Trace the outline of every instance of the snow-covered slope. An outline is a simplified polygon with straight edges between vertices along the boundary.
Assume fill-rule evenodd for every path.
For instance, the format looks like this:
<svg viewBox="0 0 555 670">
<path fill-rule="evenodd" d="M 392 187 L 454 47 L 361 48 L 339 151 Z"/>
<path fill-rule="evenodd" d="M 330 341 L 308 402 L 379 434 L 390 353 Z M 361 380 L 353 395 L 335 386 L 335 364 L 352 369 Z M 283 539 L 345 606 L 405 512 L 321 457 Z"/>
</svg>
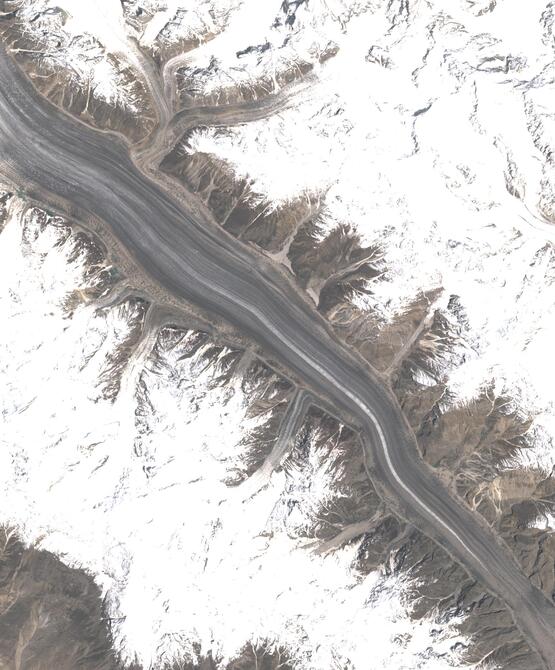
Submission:
<svg viewBox="0 0 555 670">
<path fill-rule="evenodd" d="M 547 592 L 552 582 L 555 414 L 550 347 L 555 326 L 555 129 L 552 112 L 555 9 L 545 1 L 531 7 L 517 0 L 456 0 L 448 6 L 435 0 L 308 0 L 304 1 L 216 0 L 193 3 L 186 0 L 22 0 L 5 38 L 44 94 L 84 120 L 146 146 L 179 107 L 220 106 L 199 127 L 187 129 L 161 168 L 200 198 L 227 230 L 285 265 L 338 332 L 390 380 L 429 464 L 504 536 L 523 565 Z M 357 453 L 337 447 L 343 428 L 312 417 L 303 422 L 293 450 L 260 490 L 255 475 L 275 444 L 277 427 L 295 397 L 295 388 L 241 342 L 222 341 L 187 324 L 162 321 L 156 305 L 136 296 L 102 303 L 120 278 L 101 243 L 13 197 L 0 196 L 0 274 L 1 354 L 0 523 L 14 523 L 21 537 L 90 572 L 105 594 L 115 645 L 125 661 L 159 669 L 179 659 L 194 665 L 210 655 L 223 668 L 247 646 L 283 652 L 299 670 L 456 667 L 483 656 L 496 663 L 490 640 L 471 616 L 511 631 L 500 605 L 473 586 L 462 586 L 466 577 L 380 505 L 366 478 L 352 475 Z M 236 110 L 257 110 L 260 100 L 269 105 L 251 122 Z M 415 561 L 408 569 L 392 547 Z M 225 127 L 226 113 L 241 120 Z"/>
<path fill-rule="evenodd" d="M 359 542 L 325 555 L 317 555 L 305 532 L 335 499 L 349 494 L 333 483 L 342 479 L 328 441 L 305 442 L 293 465 L 272 476 L 269 485 L 254 496 L 245 497 L 242 486 L 230 486 L 242 470 L 250 443 L 246 438 L 289 392 L 276 375 L 260 366 L 236 373 L 224 385 L 219 377 L 243 356 L 229 347 L 216 347 L 207 336 L 182 328 L 168 326 L 150 334 L 146 348 L 136 344 L 148 306 L 132 298 L 111 307 L 99 308 L 96 299 L 113 286 L 113 280 L 98 284 L 110 265 L 91 239 L 83 240 L 65 224 L 34 209 L 27 211 L 16 198 L 0 240 L 2 276 L 0 302 L 3 327 L 0 339 L 3 425 L 0 453 L 0 518 L 16 526 L 23 539 L 56 554 L 69 565 L 89 570 L 106 595 L 116 645 L 126 659 L 153 668 L 182 657 L 191 661 L 210 652 L 223 663 L 235 657 L 245 645 L 262 643 L 284 649 L 297 668 L 316 670 L 338 667 L 446 668 L 457 659 L 456 642 L 466 643 L 451 626 L 426 619 L 414 623 L 408 614 L 404 578 L 373 572 L 364 577 L 355 567 Z M 112 393 L 104 393 L 109 379 Z M 259 411 L 251 412 L 257 398 Z"/>
<path fill-rule="evenodd" d="M 491 387 L 496 394 L 513 396 L 521 410 L 534 416 L 539 435 L 537 459 L 549 471 L 553 465 L 555 398 L 552 391 L 551 336 L 555 327 L 553 151 L 555 136 L 548 100 L 555 94 L 553 74 L 553 12 L 545 2 L 533 7 L 510 1 L 488 5 L 460 1 L 448 8 L 437 2 L 377 3 L 345 23 L 338 21 L 333 34 L 340 51 L 318 71 L 318 80 L 294 105 L 268 119 L 225 129 L 201 128 L 188 138 L 188 152 L 211 154 L 229 164 L 270 207 L 296 200 L 307 193 L 323 202 L 318 221 L 323 238 L 341 225 L 352 225 L 365 244 L 380 247 L 385 272 L 371 283 L 370 294 L 356 304 L 387 323 L 400 316 L 422 293 L 442 288 L 444 309 L 450 296 L 457 296 L 466 315 L 462 336 L 468 349 L 464 360 L 445 372 L 452 398 L 464 403 Z M 317 8 L 311 3 L 297 12 L 314 18 Z M 328 25 L 323 19 L 314 25 L 324 32 Z M 258 73 L 252 70 L 253 86 Z"/>
</svg>

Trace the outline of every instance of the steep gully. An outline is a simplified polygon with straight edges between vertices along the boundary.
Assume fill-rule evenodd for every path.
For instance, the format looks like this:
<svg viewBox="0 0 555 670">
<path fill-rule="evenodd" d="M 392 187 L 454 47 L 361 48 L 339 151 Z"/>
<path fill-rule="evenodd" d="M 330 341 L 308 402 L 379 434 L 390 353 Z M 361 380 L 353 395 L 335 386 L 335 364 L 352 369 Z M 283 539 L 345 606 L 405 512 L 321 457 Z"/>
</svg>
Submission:
<svg viewBox="0 0 555 670">
<path fill-rule="evenodd" d="M 419 457 L 416 441 L 391 390 L 370 366 L 341 343 L 283 272 L 262 255 L 236 241 L 216 226 L 193 216 L 187 206 L 137 169 L 124 145 L 107 134 L 97 132 L 76 121 L 41 98 L 11 58 L 0 47 L 0 174 L 31 194 L 40 194 L 54 204 L 81 211 L 101 222 L 149 277 L 175 296 L 223 318 L 257 341 L 264 349 L 300 377 L 310 392 L 335 408 L 335 413 L 360 431 L 373 484 L 396 511 L 442 546 L 475 577 L 508 605 L 518 626 L 541 656 L 547 668 L 555 670 L 555 607 L 524 575 L 509 552 L 485 523 L 452 497 Z"/>
</svg>

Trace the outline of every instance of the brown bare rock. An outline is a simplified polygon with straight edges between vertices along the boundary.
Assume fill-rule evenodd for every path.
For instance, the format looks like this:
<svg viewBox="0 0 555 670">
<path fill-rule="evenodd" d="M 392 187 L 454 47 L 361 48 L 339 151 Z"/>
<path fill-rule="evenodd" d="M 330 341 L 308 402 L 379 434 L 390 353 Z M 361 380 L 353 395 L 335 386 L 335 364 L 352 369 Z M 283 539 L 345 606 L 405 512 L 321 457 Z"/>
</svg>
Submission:
<svg viewBox="0 0 555 670">
<path fill-rule="evenodd" d="M 141 44 L 141 48 L 148 52 L 160 69 L 174 57 L 181 58 L 201 45 L 208 42 L 225 29 L 234 8 L 230 7 L 227 12 L 221 12 L 216 16 L 211 12 L 205 10 L 207 15 L 205 25 L 201 20 L 192 30 L 191 21 L 191 12 L 185 8 L 178 8 L 171 14 L 166 14 L 164 23 L 158 23 L 158 31 L 149 45 Z M 161 2 L 157 6 L 143 0 L 121 0 L 122 9 L 126 21 L 138 36 L 142 35 L 152 20 L 157 21 L 156 12 L 167 10 L 165 4 Z"/>
<path fill-rule="evenodd" d="M 229 168 L 209 154 L 199 153 L 192 154 L 188 152 L 187 135 L 164 159 L 160 166 L 161 170 L 167 174 L 177 178 L 189 191 L 197 195 L 208 208 L 218 223 L 224 225 L 228 216 L 240 202 L 248 188 L 247 180 L 236 178 Z"/>
<path fill-rule="evenodd" d="M 288 263 L 287 254 L 294 237 L 301 226 L 317 212 L 318 202 L 316 198 L 300 198 L 292 202 L 273 207 L 259 199 L 252 191 L 249 178 L 238 178 L 226 164 L 212 155 L 192 150 L 189 141 L 191 135 L 200 129 L 196 128 L 188 132 L 173 150 L 167 154 L 160 166 L 163 172 L 175 178 L 191 192 L 198 196 L 213 216 L 229 233 L 247 243 L 251 243 L 276 256 L 276 260 Z"/>
<path fill-rule="evenodd" d="M 207 68 L 200 68 L 190 65 L 179 68 L 176 72 L 176 80 L 179 103 L 181 108 L 191 108 L 199 106 L 228 105 L 257 101 L 291 84 L 299 82 L 313 71 L 315 63 L 308 61 L 299 61 L 294 64 L 285 66 L 272 76 L 263 76 L 247 83 L 240 83 L 232 87 L 221 89 L 217 89 L 209 93 L 205 93 L 205 84 L 210 78 L 222 76 L 220 65 L 217 60 L 213 58 Z M 336 45 L 330 45 L 328 52 L 319 59 L 323 62 L 337 53 L 338 49 Z"/>
<path fill-rule="evenodd" d="M 119 667 L 111 646 L 109 623 L 105 615 L 100 590 L 84 571 L 69 568 L 48 552 L 27 548 L 18 540 L 14 531 L 4 527 L 0 531 L 0 666 L 6 670 L 103 670 L 115 670 Z"/>
<path fill-rule="evenodd" d="M 7 221 L 8 215 L 8 210 L 11 202 L 13 198 L 13 194 L 7 191 L 0 191 L 0 232 L 2 231 Z"/>
<path fill-rule="evenodd" d="M 79 286 L 66 298 L 64 306 L 67 315 L 71 316 L 78 305 L 95 301 L 110 292 L 121 278 L 121 274 L 112 266 L 107 249 L 98 237 L 73 225 L 69 221 L 38 207 L 31 207 L 23 212 L 21 224 L 22 228 L 22 243 L 24 252 L 38 256 L 39 260 L 45 259 L 47 255 L 41 247 L 40 240 L 42 235 L 53 235 L 56 239 L 54 249 L 63 251 L 65 261 L 70 264 L 78 263 L 82 269 L 83 276 Z"/>
<path fill-rule="evenodd" d="M 416 621 L 429 616 L 437 623 L 436 635 L 440 636 L 444 626 L 450 623 L 472 642 L 466 647 L 460 642 L 454 642 L 453 649 L 461 653 L 463 662 L 470 664 L 485 662 L 497 663 L 505 670 L 523 670 L 527 668 L 538 670 L 542 667 L 541 659 L 530 648 L 515 625 L 510 613 L 498 599 L 490 595 L 442 550 L 437 545 L 414 529 L 398 527 L 397 522 L 389 518 L 375 532 L 367 537 L 360 547 L 358 558 L 358 568 L 364 573 L 375 568 L 382 559 L 387 573 L 397 575 L 407 586 L 407 609 Z M 430 649 L 430 659 L 434 652 Z"/>
<path fill-rule="evenodd" d="M 464 355 L 464 343 L 461 337 L 461 318 L 456 297 L 452 297 L 445 312 L 435 311 L 429 327 L 423 329 L 417 339 L 399 362 L 399 366 L 391 376 L 392 387 L 411 426 L 417 431 L 425 418 L 442 399 L 446 390 L 442 372 L 446 362 L 454 366 Z"/>
<path fill-rule="evenodd" d="M 237 657 L 225 665 L 219 660 L 214 658 L 212 654 L 200 655 L 198 662 L 180 662 L 165 666 L 162 670 L 292 670 L 293 666 L 288 661 L 289 657 L 286 650 L 269 644 L 259 643 L 245 646 Z M 128 668 L 128 670 L 142 670 L 138 668 Z"/>
<path fill-rule="evenodd" d="M 552 514 L 555 508 L 555 485 L 553 475 L 538 468 L 515 467 L 520 452 L 534 446 L 529 433 L 530 419 L 519 412 L 509 398 L 496 396 L 492 390 L 488 390 L 474 400 L 463 405 L 456 405 L 445 392 L 443 385 L 424 355 L 425 347 L 414 357 L 409 356 L 396 380 L 396 389 L 400 396 L 405 410 L 415 429 L 423 458 L 431 465 L 441 471 L 464 501 L 499 532 L 532 582 L 549 597 L 553 598 L 555 582 L 555 545 L 553 531 L 534 528 L 533 523 Z M 415 381 L 417 371 L 425 374 L 426 384 Z M 444 334 L 442 346 L 450 340 Z M 515 646 L 515 658 L 520 653 Z"/>
<path fill-rule="evenodd" d="M 16 2 L 7 2 L 8 8 L 14 8 L 0 23 L 0 34 L 16 60 L 29 76 L 39 91 L 56 105 L 99 129 L 113 131 L 135 144 L 144 140 L 156 126 L 157 116 L 146 82 L 142 79 L 141 74 L 121 57 L 110 53 L 91 35 L 72 36 L 65 31 L 66 15 L 62 10 L 38 13 L 33 20 L 33 30 L 29 30 L 28 20 L 20 17 L 20 8 Z M 107 97 L 98 93 L 90 76 L 76 74 L 70 54 L 77 50 L 83 61 L 83 67 L 105 61 L 105 70 L 112 71 L 117 80 L 117 94 Z"/>
<path fill-rule="evenodd" d="M 204 41 L 210 40 L 210 35 L 206 34 L 193 38 L 182 38 L 179 34 L 179 27 L 185 22 L 187 13 L 185 10 L 178 9 L 174 14 L 160 30 L 153 45 L 149 49 L 150 54 L 156 61 L 159 66 L 177 54 L 184 54 L 196 48 Z M 122 8 L 126 21 L 140 34 L 146 27 L 153 17 L 142 5 L 141 0 L 121 0 Z"/>
<path fill-rule="evenodd" d="M 389 323 L 373 324 L 375 329 L 367 328 L 366 337 L 356 337 L 360 342 L 358 347 L 366 358 L 379 370 L 391 377 L 405 358 L 409 355 L 422 333 L 430 324 L 434 316 L 434 304 L 442 292 L 440 288 L 420 295 Z M 371 319 L 367 318 L 372 326 Z"/>
<path fill-rule="evenodd" d="M 126 324 L 125 331 L 118 334 L 118 338 L 104 364 L 99 377 L 98 388 L 99 397 L 115 401 L 122 388 L 125 373 L 131 368 L 131 362 L 138 351 L 141 340 L 144 333 L 143 328 L 149 303 L 141 298 L 129 298 L 112 308 L 116 310 L 122 323 Z"/>
<path fill-rule="evenodd" d="M 356 293 L 364 294 L 367 290 L 368 282 L 379 274 L 378 265 L 380 258 L 377 248 L 363 246 L 359 235 L 349 225 L 338 225 L 325 234 L 317 219 L 311 219 L 300 228 L 290 246 L 288 256 L 293 270 L 301 286 L 316 298 L 320 309 L 325 312 L 330 312 L 341 303 L 349 300 Z"/>
<path fill-rule="evenodd" d="M 463 503 L 482 516 L 506 542 L 532 582 L 552 599 L 555 588 L 555 540 L 553 532 L 530 527 L 538 518 L 554 512 L 555 478 L 539 469 L 515 470 L 516 455 L 530 445 L 527 435 L 531 420 L 515 411 L 508 398 L 494 396 L 490 390 L 461 407 L 448 395 L 444 368 L 457 366 L 466 357 L 465 316 L 456 296 L 451 296 L 445 309 L 435 307 L 441 288 L 419 296 L 390 323 L 384 324 L 378 315 L 358 307 L 355 298 L 371 297 L 373 285 L 387 270 L 379 248 L 367 245 L 349 224 L 326 227 L 319 197 L 308 197 L 274 208 L 256 197 L 249 177 L 235 175 L 228 165 L 210 154 L 193 151 L 190 141 L 194 128 L 164 157 L 160 169 L 198 197 L 224 230 L 244 242 L 255 245 L 291 270 L 296 280 L 343 340 L 359 350 L 390 384 L 418 440 L 422 458 L 443 477 Z M 355 566 L 361 576 L 378 569 L 409 583 L 408 607 L 415 620 L 433 616 L 439 627 L 454 622 L 472 642 L 463 657 L 470 663 L 494 663 L 506 670 L 534 670 L 542 665 L 520 633 L 506 607 L 474 580 L 439 547 L 387 509 L 368 478 L 363 450 L 356 433 L 323 410 L 310 408 L 286 456 L 279 461 L 286 483 L 279 517 L 289 535 L 310 540 L 314 551 L 328 554 L 346 543 L 359 542 Z M 7 535 L 0 566 L 1 619 L 0 660 L 10 670 L 61 668 L 116 668 L 98 590 L 86 574 L 67 568 L 49 554 L 26 548 Z M 141 440 L 155 411 L 148 398 L 146 376 L 154 373 L 179 384 L 180 364 L 187 361 L 198 373 L 210 370 L 209 388 L 224 389 L 230 398 L 237 384 L 248 400 L 247 416 L 261 421 L 241 442 L 242 462 L 227 478 L 227 486 L 239 486 L 262 469 L 275 448 L 295 394 L 294 384 L 240 342 L 221 341 L 212 333 L 166 325 L 157 332 L 143 370 L 138 374 L 135 453 L 144 458 L 147 475 L 150 465 Z M 89 88 L 79 88 L 64 71 L 53 71 L 39 45 L 24 31 L 15 11 L 1 25 L 6 40 L 41 92 L 60 107 L 101 129 L 119 132 L 135 143 L 145 139 L 157 123 L 146 85 L 129 65 L 107 53 L 108 64 L 119 74 L 129 97 L 142 105 L 139 114 L 101 99 Z M 70 263 L 84 253 L 88 269 L 84 287 L 68 298 L 68 314 L 82 301 L 95 300 L 110 290 L 114 280 L 102 245 L 84 233 L 75 231 L 61 219 L 32 208 L 25 216 L 22 241 L 31 248 L 45 226 L 56 227 L 59 244 L 68 248 Z M 182 107 L 256 101 L 275 89 L 276 80 L 268 77 L 206 96 L 205 82 L 219 73 L 219 63 L 214 59 L 206 70 L 187 65 L 177 69 L 178 98 Z M 116 306 L 129 328 L 106 363 L 98 393 L 115 400 L 144 338 L 149 302 L 131 297 Z M 285 652 L 263 646 L 245 648 L 239 657 L 226 666 L 230 670 L 289 668 Z M 299 511 L 320 465 L 330 474 L 326 504 Z M 164 46 L 164 31 L 173 28 L 166 25 L 152 54 L 159 65 L 178 52 L 194 48 L 199 42 L 187 40 Z M 309 61 L 283 69 L 276 78 L 280 87 L 306 76 L 315 66 Z M 208 655 L 197 663 L 176 664 L 174 668 L 209 670 L 222 667 L 221 661 Z M 137 1 L 123 0 L 128 20 L 143 24 Z M 0 229 L 5 218 L 11 194 L 0 194 Z M 552 201 L 547 196 L 542 209 L 547 219 L 553 215 Z M 267 45 L 257 45 L 237 54 L 238 60 L 255 49 L 263 53 Z M 286 22 L 295 23 L 295 12 L 285 5 Z M 320 60 L 333 56 L 337 48 L 332 44 Z M 63 33 L 64 16 L 58 15 L 58 28 Z M 182 21 L 179 11 L 170 23 Z"/>
</svg>

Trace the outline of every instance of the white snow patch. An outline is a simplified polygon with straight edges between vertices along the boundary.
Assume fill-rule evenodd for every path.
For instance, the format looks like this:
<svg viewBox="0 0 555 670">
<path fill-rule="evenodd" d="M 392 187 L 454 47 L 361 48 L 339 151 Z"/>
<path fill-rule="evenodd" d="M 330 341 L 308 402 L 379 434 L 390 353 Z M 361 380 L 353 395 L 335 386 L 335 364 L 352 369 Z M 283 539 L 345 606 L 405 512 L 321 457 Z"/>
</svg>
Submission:
<svg viewBox="0 0 555 670">
<path fill-rule="evenodd" d="M 185 62 L 194 73 L 193 77 L 195 86 L 205 96 L 215 95 L 222 100 L 235 93 L 237 88 L 250 89 L 263 82 L 267 91 L 276 91 L 280 89 L 278 74 L 286 70 L 295 70 L 309 62 L 314 64 L 314 73 L 320 70 L 318 61 L 344 34 L 344 25 L 351 16 L 368 11 L 372 3 L 319 0 L 299 4 L 294 22 L 288 22 L 295 4 L 293 2 L 287 12 L 286 3 L 272 3 L 255 0 L 244 0 L 238 9 L 233 13 L 225 30 L 215 38 L 188 55 Z"/>
<path fill-rule="evenodd" d="M 136 69 L 137 74 L 142 73 L 141 65 L 137 58 L 124 21 L 120 2 L 109 0 L 96 0 L 92 2 L 77 0 L 24 0 L 19 11 L 18 19 L 23 25 L 26 32 L 36 44 L 35 57 L 39 57 L 46 66 L 56 74 L 64 70 L 73 85 L 89 95 L 94 95 L 112 105 L 121 107 L 132 113 L 140 113 L 144 106 L 136 96 L 130 83 L 120 70 L 130 64 Z"/>
<path fill-rule="evenodd" d="M 451 392 L 463 403 L 494 382 L 497 392 L 515 397 L 524 412 L 530 412 L 554 440 L 555 395 L 552 390 L 551 341 L 555 326 L 555 221 L 547 218 L 555 200 L 550 153 L 555 149 L 555 133 L 547 102 L 554 94 L 551 45 L 540 23 L 544 2 L 532 10 L 515 0 L 510 0 L 483 14 L 464 1 L 449 7 L 437 2 L 393 3 L 355 17 L 332 34 L 339 44 L 339 53 L 319 70 L 319 83 L 296 105 L 267 120 L 229 129 L 226 133 L 203 130 L 192 141 L 193 148 L 226 160 L 241 176 L 249 176 L 259 197 L 286 203 L 306 191 L 323 195 L 326 227 L 343 223 L 354 225 L 366 243 L 382 247 L 387 274 L 372 283 L 372 295 L 366 306 L 388 322 L 423 292 L 440 286 L 458 298 L 468 317 L 466 362 L 446 373 Z M 555 462 L 553 449 L 543 449 L 539 440 L 536 459 L 549 469 Z M 322 22 L 321 30 L 327 37 L 328 23 Z"/>
<path fill-rule="evenodd" d="M 140 44 L 147 47 L 155 47 L 162 42 L 170 44 L 185 40 L 197 40 L 201 42 L 220 33 L 238 7 L 242 5 L 242 0 L 200 0 L 193 2 L 186 0 L 144 0 L 139 3 L 141 9 L 149 17 L 141 31 Z"/>
<path fill-rule="evenodd" d="M 68 18 L 65 27 L 68 32 L 73 35 L 89 34 L 95 37 L 108 52 L 125 54 L 129 52 L 128 29 L 124 20 L 121 2 L 112 0 L 46 0 L 49 8 L 60 8 L 68 13 Z"/>
<path fill-rule="evenodd" d="M 89 569 L 108 597 L 110 613 L 116 620 L 116 644 L 128 659 L 136 658 L 147 667 L 156 667 L 181 655 L 195 659 L 197 644 L 225 660 L 233 657 L 246 643 L 263 641 L 286 647 L 301 670 L 324 670 L 339 667 L 365 670 L 369 667 L 445 669 L 458 664 L 458 654 L 449 648 L 460 640 L 449 627 L 425 621 L 415 624 L 406 614 L 403 583 L 374 574 L 362 580 L 351 570 L 357 547 L 353 545 L 325 558 L 313 555 L 303 540 L 287 536 L 287 507 L 279 504 L 286 488 L 285 474 L 274 475 L 269 486 L 248 503 L 223 481 L 241 455 L 240 438 L 251 425 L 240 388 L 210 388 L 211 371 L 201 371 L 193 360 L 168 353 L 166 374 L 146 367 L 142 379 L 152 410 L 138 442 L 134 393 L 126 392 L 113 403 L 98 399 L 95 390 L 103 360 L 125 335 L 129 315 L 116 308 L 97 313 L 92 306 L 82 306 L 68 319 L 61 307 L 66 296 L 81 283 L 84 269 L 78 260 L 70 264 L 54 228 L 46 227 L 30 249 L 21 246 L 19 225 L 15 215 L 0 236 L 0 312 L 4 326 L 0 335 L 3 431 L 0 440 L 0 518 L 17 525 L 24 539 L 57 554 L 70 565 Z M 309 511 L 330 494 L 329 474 L 315 455 L 312 464 L 311 498 L 306 486 L 302 505 Z"/>
</svg>

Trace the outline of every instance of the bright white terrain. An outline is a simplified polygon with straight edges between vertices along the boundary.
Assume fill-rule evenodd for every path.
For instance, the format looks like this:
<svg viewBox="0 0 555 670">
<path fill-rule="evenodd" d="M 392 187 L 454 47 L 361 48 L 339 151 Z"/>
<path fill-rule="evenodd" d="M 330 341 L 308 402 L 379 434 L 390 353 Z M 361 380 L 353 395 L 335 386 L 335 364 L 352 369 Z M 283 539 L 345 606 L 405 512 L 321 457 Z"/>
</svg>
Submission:
<svg viewBox="0 0 555 670">
<path fill-rule="evenodd" d="M 490 4 L 460 0 L 446 8 L 444 3 L 422 0 L 410 3 L 310 3 L 298 11 L 298 20 L 328 32 L 339 45 L 338 54 L 318 70 L 318 81 L 284 111 L 267 120 L 227 129 L 201 129 L 189 141 L 193 151 L 211 153 L 227 162 L 240 176 L 248 176 L 260 198 L 274 207 L 304 194 L 319 195 L 324 205 L 320 221 L 330 231 L 340 223 L 352 224 L 366 242 L 382 248 L 385 273 L 372 283 L 372 296 L 362 305 L 380 314 L 385 324 L 397 316 L 422 292 L 442 287 L 444 306 L 452 295 L 459 297 L 466 319 L 463 334 L 467 360 L 443 371 L 456 402 L 465 403 L 485 389 L 514 398 L 517 408 L 535 418 L 530 433 L 536 451 L 523 453 L 523 464 L 539 463 L 548 473 L 555 464 L 555 398 L 551 360 L 555 325 L 555 126 L 549 100 L 555 99 L 553 7 L 545 2 L 531 6 L 512 0 Z M 366 9 L 344 24 L 339 10 L 364 4 Z M 258 35 L 235 33 L 235 44 L 258 43 L 268 30 Z M 335 13 L 321 10 L 334 4 Z M 205 46 L 215 50 L 217 41 Z M 229 71 L 235 70 L 230 56 Z"/>
<path fill-rule="evenodd" d="M 466 404 L 485 389 L 511 398 L 519 412 L 534 419 L 528 433 L 533 449 L 523 452 L 519 467 L 540 465 L 547 473 L 555 466 L 555 395 L 553 391 L 553 333 L 555 329 L 555 127 L 554 10 L 551 4 L 511 0 L 438 2 L 315 0 L 299 5 L 293 24 L 286 24 L 280 3 L 260 0 L 196 2 L 150 0 L 138 3 L 148 11 L 140 28 L 126 20 L 119 0 L 28 0 L 28 13 L 61 7 L 69 18 L 56 28 L 68 43 L 63 62 L 53 58 L 52 68 L 66 67 L 80 86 L 90 86 L 99 97 L 132 111 L 138 108 L 106 54 L 115 54 L 141 72 L 136 43 L 147 48 L 185 38 L 202 42 L 182 63 L 198 70 L 198 88 L 208 96 L 240 85 L 253 86 L 268 75 L 277 91 L 276 72 L 316 61 L 310 84 L 287 110 L 262 121 L 230 128 L 200 129 L 190 140 L 191 149 L 221 157 L 237 175 L 248 176 L 258 197 L 273 207 L 306 194 L 319 196 L 324 205 L 321 221 L 328 232 L 342 222 L 354 226 L 366 243 L 381 247 L 384 271 L 361 304 L 388 324 L 425 290 L 444 289 L 438 306 L 445 311 L 450 296 L 457 296 L 464 312 L 460 346 L 465 355 L 442 361 L 442 373 L 455 403 Z M 60 244 L 50 227 L 27 248 L 22 243 L 16 208 L 0 239 L 0 378 L 3 428 L 0 438 L 0 519 L 16 524 L 25 538 L 92 572 L 108 597 L 118 648 L 147 667 L 182 655 L 212 652 L 230 660 L 247 642 L 285 646 L 301 670 L 444 669 L 458 664 L 453 631 L 429 621 L 416 624 L 407 616 L 403 584 L 375 573 L 363 579 L 352 569 L 356 545 L 319 557 L 290 530 L 280 512 L 293 486 L 304 492 L 296 521 L 301 525 L 334 495 L 332 477 L 315 453 L 310 487 L 274 474 L 269 487 L 246 502 L 223 482 L 242 460 L 241 439 L 253 426 L 240 388 L 211 389 L 214 371 L 182 360 L 169 348 L 165 356 L 172 373 L 155 374 L 147 356 L 126 379 L 114 403 L 102 395 L 117 352 L 143 315 L 136 303 L 100 310 L 83 300 L 69 316 L 63 303 L 85 284 L 86 259 L 70 260 L 69 242 Z M 150 403 L 149 415 L 136 419 L 137 394 Z M 338 54 L 321 64 L 318 59 L 332 46 Z"/>
<path fill-rule="evenodd" d="M 3 327 L 0 339 L 3 431 L 0 440 L 0 519 L 16 525 L 24 540 L 55 553 L 70 565 L 89 569 L 108 597 L 110 615 L 115 619 L 116 645 L 128 660 L 136 659 L 148 667 L 209 651 L 225 660 L 233 658 L 247 643 L 285 646 L 300 670 L 331 670 L 335 667 L 442 670 L 456 664 L 458 652 L 449 651 L 460 640 L 450 627 L 427 619 L 416 624 L 407 614 L 403 583 L 375 572 L 364 578 L 352 570 L 358 543 L 321 557 L 297 532 L 337 495 L 327 457 L 315 448 L 310 454 L 307 469 L 273 475 L 268 487 L 245 502 L 241 487 L 231 488 L 224 483 L 242 462 L 241 439 L 257 422 L 245 417 L 246 397 L 239 385 L 211 389 L 214 373 L 197 356 L 182 358 L 188 339 L 165 338 L 159 348 L 164 365 L 154 365 L 147 346 L 144 360 L 134 362 L 139 374 L 125 376 L 115 402 L 103 396 L 103 387 L 134 324 L 142 319 L 140 310 L 129 303 L 100 310 L 93 303 L 83 300 L 68 314 L 67 299 L 95 283 L 87 272 L 87 254 L 53 224 L 42 228 L 32 217 L 23 242 L 18 203 L 0 237 L 0 313 Z M 298 501 L 294 515 L 289 512 L 291 500 Z"/>
</svg>

